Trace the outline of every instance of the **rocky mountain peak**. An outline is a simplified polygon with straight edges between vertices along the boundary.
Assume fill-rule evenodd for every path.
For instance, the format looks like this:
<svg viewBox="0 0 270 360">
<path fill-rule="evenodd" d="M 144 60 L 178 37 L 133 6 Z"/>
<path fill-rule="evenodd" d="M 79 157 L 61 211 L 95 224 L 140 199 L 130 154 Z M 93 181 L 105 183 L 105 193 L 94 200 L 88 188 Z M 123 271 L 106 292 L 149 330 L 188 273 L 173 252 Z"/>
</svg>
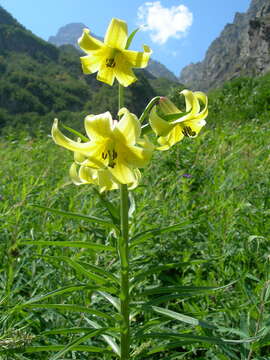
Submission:
<svg viewBox="0 0 270 360">
<path fill-rule="evenodd" d="M 227 24 L 224 28 L 219 37 L 212 42 L 206 53 L 204 60 L 198 63 L 189 65 L 184 68 L 180 75 L 180 82 L 184 83 L 191 88 L 199 88 L 206 91 L 219 86 L 224 82 L 239 76 L 255 76 L 264 74 L 270 70 L 270 4 L 269 0 L 252 0 L 249 8 L 246 13 L 236 13 L 232 24 Z"/>
</svg>

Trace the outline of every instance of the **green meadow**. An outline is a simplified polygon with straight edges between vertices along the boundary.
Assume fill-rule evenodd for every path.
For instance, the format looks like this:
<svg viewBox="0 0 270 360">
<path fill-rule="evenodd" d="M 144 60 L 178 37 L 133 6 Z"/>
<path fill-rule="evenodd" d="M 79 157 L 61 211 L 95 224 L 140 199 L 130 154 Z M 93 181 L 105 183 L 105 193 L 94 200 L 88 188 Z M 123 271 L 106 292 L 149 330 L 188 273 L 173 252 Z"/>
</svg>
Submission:
<svg viewBox="0 0 270 360">
<path fill-rule="evenodd" d="M 269 309 L 270 279 L 269 275 L 270 237 L 270 151 L 270 75 L 258 78 L 240 78 L 225 84 L 222 88 L 209 93 L 209 114 L 206 125 L 196 139 L 185 139 L 167 152 L 156 152 L 148 168 L 144 170 L 140 186 L 130 193 L 131 270 L 135 285 L 131 295 L 133 304 L 138 310 L 141 302 L 157 310 L 143 317 L 139 310 L 134 312 L 131 324 L 134 340 L 132 344 L 133 358 L 137 360 L 208 359 L 215 360 L 238 359 L 270 359 L 270 324 Z M 68 350 L 58 359 L 117 359 L 107 352 L 109 345 L 102 337 L 84 337 L 93 321 L 98 321 L 100 310 L 109 317 L 100 319 L 101 326 L 113 327 L 110 317 L 114 306 L 102 295 L 103 275 L 114 293 L 113 278 L 117 277 L 118 257 L 113 250 L 116 241 L 114 231 L 108 224 L 116 214 L 118 194 L 114 191 L 100 195 L 95 187 L 90 185 L 76 186 L 71 183 L 68 172 L 74 155 L 54 144 L 48 128 L 32 124 L 26 128 L 22 124 L 14 130 L 8 123 L 3 127 L 0 143 L 1 172 L 0 195 L 0 360 L 53 359 L 56 353 L 71 344 Z M 178 320 L 162 314 L 162 322 L 156 320 L 159 306 L 184 315 Z M 183 336 L 152 338 L 148 335 L 148 329 L 158 335 L 170 331 Z M 177 103 L 179 95 L 173 88 L 168 95 Z M 95 283 L 100 283 L 100 294 L 95 291 Z M 144 232 L 143 236 L 136 237 L 137 232 Z M 104 219 L 104 224 L 92 218 Z M 156 286 L 163 290 L 156 293 Z"/>
</svg>

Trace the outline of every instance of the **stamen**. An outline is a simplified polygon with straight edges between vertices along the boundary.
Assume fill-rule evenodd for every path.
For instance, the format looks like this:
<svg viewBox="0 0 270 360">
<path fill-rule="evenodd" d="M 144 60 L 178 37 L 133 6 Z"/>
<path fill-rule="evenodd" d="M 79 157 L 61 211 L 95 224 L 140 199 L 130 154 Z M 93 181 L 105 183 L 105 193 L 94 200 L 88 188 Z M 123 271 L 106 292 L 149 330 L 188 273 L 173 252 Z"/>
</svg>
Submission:
<svg viewBox="0 0 270 360">
<path fill-rule="evenodd" d="M 102 159 L 106 160 L 105 159 L 107 158 L 108 154 L 109 153 L 106 153 L 102 152 Z"/>
<path fill-rule="evenodd" d="M 114 68 L 116 64 L 114 58 L 107 58 L 106 61 L 106 66 L 112 68 Z"/>
<path fill-rule="evenodd" d="M 112 159 L 115 160 L 117 157 L 117 152 L 113 149 Z"/>
<path fill-rule="evenodd" d="M 192 137 L 196 136 L 196 132 L 191 129 L 191 127 L 187 126 L 185 126 L 182 131 L 183 135 L 187 137 Z"/>
</svg>

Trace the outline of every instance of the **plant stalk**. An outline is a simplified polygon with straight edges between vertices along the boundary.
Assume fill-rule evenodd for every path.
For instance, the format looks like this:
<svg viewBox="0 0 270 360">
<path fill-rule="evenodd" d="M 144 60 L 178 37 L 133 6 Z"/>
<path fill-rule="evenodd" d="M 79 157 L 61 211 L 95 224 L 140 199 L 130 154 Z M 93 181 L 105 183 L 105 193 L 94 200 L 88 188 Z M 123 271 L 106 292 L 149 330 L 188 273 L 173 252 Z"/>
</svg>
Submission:
<svg viewBox="0 0 270 360">
<path fill-rule="evenodd" d="M 128 212 L 129 208 L 128 197 L 128 189 L 126 184 L 120 184 L 120 209 L 121 229 L 121 233 L 118 240 L 118 250 L 120 261 L 120 282 L 121 286 L 120 293 L 120 304 L 121 320 L 120 329 L 121 333 L 120 342 L 120 360 L 129 360 L 130 342 L 130 335 L 129 312 L 129 233 Z M 124 106 L 124 90 L 123 86 L 119 84 L 118 102 L 119 110 Z"/>
<path fill-rule="evenodd" d="M 121 235 L 119 239 L 119 244 L 118 249 L 120 258 L 121 266 L 121 286 L 120 299 L 121 317 L 122 319 L 120 327 L 121 331 L 121 360 L 129 360 L 130 336 L 129 313 L 129 246 L 128 242 L 129 238 L 128 219 L 128 192 L 127 185 L 121 185 L 120 192 L 120 197 L 121 231 Z"/>
</svg>

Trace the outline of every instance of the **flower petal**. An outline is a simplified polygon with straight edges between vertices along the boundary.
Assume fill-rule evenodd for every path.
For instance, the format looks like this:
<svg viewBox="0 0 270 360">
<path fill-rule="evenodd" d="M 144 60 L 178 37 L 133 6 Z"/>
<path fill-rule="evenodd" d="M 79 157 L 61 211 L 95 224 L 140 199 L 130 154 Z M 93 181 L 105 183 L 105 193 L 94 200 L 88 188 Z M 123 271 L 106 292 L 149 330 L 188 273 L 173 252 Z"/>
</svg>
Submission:
<svg viewBox="0 0 270 360">
<path fill-rule="evenodd" d="M 193 106 L 194 106 L 188 114 L 174 121 L 173 124 L 180 123 L 193 120 L 204 119 L 207 117 L 208 113 L 208 99 L 206 95 L 204 93 L 200 92 L 194 92 L 193 95 Z M 202 111 L 200 111 L 200 105 L 199 100 L 203 103 L 204 107 Z"/>
<path fill-rule="evenodd" d="M 102 51 L 98 51 L 94 52 L 90 55 L 80 57 L 83 73 L 87 74 L 91 74 L 97 72 L 103 60 L 104 54 L 104 52 Z"/>
<path fill-rule="evenodd" d="M 74 141 L 65 136 L 59 129 L 58 126 L 58 119 L 55 119 L 52 128 L 52 137 L 56 144 L 57 144 L 72 151 L 76 151 L 84 153 L 88 153 L 89 150 L 92 149 L 92 143 L 88 142 L 84 143 Z"/>
<path fill-rule="evenodd" d="M 145 68 L 148 64 L 148 62 L 152 53 L 152 51 L 149 46 L 144 45 L 143 48 L 144 48 L 144 52 L 140 52 L 127 50 L 123 50 L 122 53 L 126 60 L 131 66 L 131 67 L 140 68 Z"/>
<path fill-rule="evenodd" d="M 107 110 L 107 112 L 97 115 L 90 115 L 86 116 L 84 124 L 86 132 L 89 138 L 94 141 L 102 141 L 107 138 L 111 138 L 112 137 L 112 133 L 113 121 L 111 114 Z"/>
<path fill-rule="evenodd" d="M 125 49 L 126 44 L 128 35 L 128 31 L 126 22 L 123 21 L 115 18 L 113 18 L 110 23 L 106 32 L 104 40 L 104 43 L 109 46 L 113 48 L 115 48 L 121 50 Z"/>
<path fill-rule="evenodd" d="M 105 83 L 111 86 L 113 85 L 115 77 L 115 68 L 107 66 L 106 63 L 103 62 L 100 66 L 97 76 L 97 80 Z"/>
<path fill-rule="evenodd" d="M 129 112 L 127 108 L 123 108 L 119 110 L 118 114 L 119 116 L 123 115 L 113 130 L 116 139 L 122 143 L 131 145 L 135 145 L 136 142 L 140 135 L 141 131 L 141 126 L 139 121 L 136 115 L 132 113 Z"/>
<path fill-rule="evenodd" d="M 137 187 L 141 178 L 141 174 L 139 170 L 140 169 L 134 169 L 133 172 L 134 170 L 135 180 L 133 182 L 128 184 L 128 189 L 131 190 Z"/>
<path fill-rule="evenodd" d="M 151 110 L 149 118 L 149 123 L 156 135 L 160 135 L 165 136 L 169 133 L 168 132 L 172 130 L 174 126 L 172 125 L 174 124 L 169 123 L 161 118 L 157 113 L 157 108 L 155 105 Z"/>
<path fill-rule="evenodd" d="M 75 163 L 73 163 L 70 168 L 69 173 L 70 176 L 72 181 L 75 185 L 79 185 L 87 183 L 81 179 L 78 175 L 77 170 L 77 164 Z"/>
<path fill-rule="evenodd" d="M 126 146 L 122 145 L 120 150 L 119 151 L 124 162 L 130 166 L 130 167 L 137 168 L 137 167 L 142 168 L 146 166 L 149 162 L 151 158 L 153 152 L 153 148 L 146 147 L 146 148 L 135 146 Z"/>
<path fill-rule="evenodd" d="M 98 50 L 104 46 L 104 44 L 99 40 L 91 36 L 90 37 L 90 33 L 89 29 L 84 28 L 83 31 L 82 35 L 78 40 L 78 44 L 82 50 L 83 50 L 87 53 L 91 53 L 93 51 Z"/>
<path fill-rule="evenodd" d="M 136 177 L 134 173 L 134 170 L 129 167 L 123 160 L 124 159 L 120 159 L 120 155 L 117 159 L 117 160 L 114 167 L 109 167 L 108 169 L 118 182 L 122 184 L 126 184 L 133 183 L 136 179 Z"/>
<path fill-rule="evenodd" d="M 167 150 L 175 144 L 183 139 L 184 135 L 182 132 L 182 128 L 178 125 L 176 125 L 169 133 L 167 136 L 163 136 L 158 138 L 158 142 L 161 146 L 157 148 L 157 149 L 162 151 Z"/>
<path fill-rule="evenodd" d="M 188 120 L 184 122 L 178 124 L 181 128 L 182 133 L 187 136 L 192 138 L 196 137 L 202 128 L 206 123 L 207 122 L 203 119 L 191 119 L 193 120 Z"/>
<path fill-rule="evenodd" d="M 108 170 L 99 170 L 97 176 L 98 174 L 98 184 L 100 187 L 100 192 L 108 191 L 112 190 L 117 189 L 119 188 L 119 184 L 113 180 L 113 177 Z"/>
<path fill-rule="evenodd" d="M 133 72 L 131 68 L 131 66 L 126 60 L 122 53 L 117 53 L 115 59 L 116 67 L 115 65 L 114 72 L 115 76 L 120 84 L 125 87 L 129 86 L 131 84 L 137 80 L 137 78 Z"/>
<path fill-rule="evenodd" d="M 97 176 L 98 170 L 90 168 L 90 167 L 85 166 L 81 166 L 79 170 L 79 178 L 85 183 L 89 183 L 98 185 L 98 174 Z"/>
<path fill-rule="evenodd" d="M 172 101 L 165 97 L 161 97 L 159 101 L 158 106 L 160 109 L 164 114 L 164 115 L 171 114 L 178 114 L 178 112 L 180 117 L 181 115 L 181 110 L 180 110 L 176 107 Z"/>
</svg>

